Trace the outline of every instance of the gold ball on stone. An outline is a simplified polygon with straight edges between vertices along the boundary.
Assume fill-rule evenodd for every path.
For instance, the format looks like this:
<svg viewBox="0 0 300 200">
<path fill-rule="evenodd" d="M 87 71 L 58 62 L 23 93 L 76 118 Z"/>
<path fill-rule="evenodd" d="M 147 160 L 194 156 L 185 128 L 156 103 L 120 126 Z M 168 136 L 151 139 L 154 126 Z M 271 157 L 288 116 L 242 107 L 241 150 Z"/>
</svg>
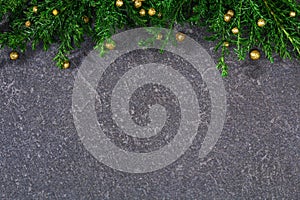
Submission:
<svg viewBox="0 0 300 200">
<path fill-rule="evenodd" d="M 176 35 L 176 39 L 179 43 L 180 42 L 184 41 L 186 36 L 184 36 L 186 35 L 180 32 L 179 31 Z"/>
<path fill-rule="evenodd" d="M 250 58 L 253 60 L 258 60 L 260 57 L 260 52 L 257 50 L 252 50 L 250 53 Z"/>
<path fill-rule="evenodd" d="M 159 35 L 158 33 L 156 39 L 159 40 L 160 40 L 164 37 L 163 36 L 160 32 Z"/>
<path fill-rule="evenodd" d="M 10 59 L 12 60 L 16 60 L 20 57 L 19 56 L 18 52 L 14 51 L 13 50 L 10 54 Z"/>
<path fill-rule="evenodd" d="M 107 42 L 109 43 L 105 43 L 105 47 L 110 50 L 114 50 L 116 46 L 113 42 Z"/>
<path fill-rule="evenodd" d="M 63 69 L 68 69 L 70 66 L 70 62 L 68 61 L 64 61 L 63 65 Z"/>
</svg>

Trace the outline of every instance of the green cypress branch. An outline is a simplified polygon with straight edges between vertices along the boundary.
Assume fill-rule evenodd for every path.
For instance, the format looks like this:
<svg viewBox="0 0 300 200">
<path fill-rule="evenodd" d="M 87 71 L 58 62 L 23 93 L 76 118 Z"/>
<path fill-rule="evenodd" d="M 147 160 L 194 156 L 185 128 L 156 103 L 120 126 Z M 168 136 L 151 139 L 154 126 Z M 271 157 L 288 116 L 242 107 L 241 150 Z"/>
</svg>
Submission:
<svg viewBox="0 0 300 200">
<path fill-rule="evenodd" d="M 251 0 L 212 0 L 144 0 L 141 8 L 136 8 L 131 0 L 123 0 L 124 4 L 122 7 L 117 7 L 114 0 L 105 0 L 101 1 L 81 0 L 76 1 L 66 0 L 48 0 L 44 1 L 34 0 L 0 0 L 0 48 L 8 47 L 14 50 L 25 51 L 27 44 L 31 43 L 33 50 L 41 42 L 46 51 L 52 43 L 58 43 L 59 47 L 57 54 L 54 59 L 60 68 L 73 48 L 79 47 L 85 35 L 91 37 L 102 54 L 106 51 L 104 44 L 115 33 L 117 29 L 152 26 L 163 27 L 172 29 L 175 24 L 189 23 L 193 25 L 206 26 L 212 35 L 206 39 L 217 40 L 216 51 L 221 47 L 221 53 L 217 67 L 222 70 L 222 75 L 227 75 L 229 67 L 226 63 L 226 57 L 229 53 L 229 49 L 223 45 L 226 40 L 233 46 L 239 60 L 243 60 L 251 49 L 256 48 L 261 49 L 269 60 L 273 63 L 273 54 L 277 53 L 284 58 L 300 57 L 300 22 L 299 18 L 300 10 L 299 3 L 295 0 L 283 0 L 273 1 L 261 0 L 257 1 Z M 142 7 L 147 11 L 154 7 L 157 13 L 161 13 L 162 17 L 148 15 L 141 17 L 139 12 Z M 230 9 L 235 10 L 235 15 L 228 24 L 224 20 L 224 13 Z M 258 19 L 263 19 L 267 22 L 263 28 L 256 25 Z M 240 33 L 234 36 L 230 30 L 234 27 L 238 27 Z M 1 19 L 5 17 L 8 21 L 7 26 L 2 24 Z M 91 20 L 86 24 L 81 17 L 86 16 Z M 298 16 L 288 17 L 290 11 L 294 11 Z M 32 6 L 38 6 L 38 13 L 33 13 Z M 56 16 L 51 13 L 56 8 L 60 13 Z M 32 22 L 30 27 L 24 27 L 26 21 Z M 168 34 L 165 38 L 172 37 Z"/>
</svg>

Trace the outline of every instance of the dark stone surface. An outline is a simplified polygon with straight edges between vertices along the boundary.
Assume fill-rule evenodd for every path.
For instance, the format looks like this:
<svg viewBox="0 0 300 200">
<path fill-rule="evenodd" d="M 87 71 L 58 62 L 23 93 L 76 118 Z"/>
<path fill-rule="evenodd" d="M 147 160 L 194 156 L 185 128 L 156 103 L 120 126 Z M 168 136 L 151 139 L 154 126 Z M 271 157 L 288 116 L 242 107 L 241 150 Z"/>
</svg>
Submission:
<svg viewBox="0 0 300 200">
<path fill-rule="evenodd" d="M 163 169 L 145 174 L 131 174 L 114 170 L 97 161 L 84 147 L 76 132 L 71 111 L 73 83 L 83 57 L 92 49 L 92 42 L 88 39 L 80 50 L 75 51 L 71 58 L 72 69 L 60 71 L 52 60 L 56 50 L 55 44 L 48 52 L 43 52 L 41 47 L 35 52 L 29 50 L 16 61 L 9 61 L 9 49 L 0 50 L 0 190 L 0 199 L 192 199 L 300 199 L 300 174 L 300 69 L 299 62 L 282 60 L 276 56 L 274 64 L 270 64 L 266 59 L 237 61 L 234 55 L 227 60 L 231 67 L 229 77 L 224 80 L 227 96 L 228 110 L 225 124 L 221 137 L 214 148 L 207 157 L 199 159 L 197 142 L 188 151 L 174 163 Z M 216 61 L 219 55 L 212 51 L 215 44 L 203 40 L 203 36 L 208 34 L 203 30 L 184 28 L 183 31 L 200 43 Z M 141 56 L 136 52 L 128 60 Z M 165 55 L 173 61 L 172 55 Z M 150 56 L 156 52 L 149 51 Z"/>
</svg>

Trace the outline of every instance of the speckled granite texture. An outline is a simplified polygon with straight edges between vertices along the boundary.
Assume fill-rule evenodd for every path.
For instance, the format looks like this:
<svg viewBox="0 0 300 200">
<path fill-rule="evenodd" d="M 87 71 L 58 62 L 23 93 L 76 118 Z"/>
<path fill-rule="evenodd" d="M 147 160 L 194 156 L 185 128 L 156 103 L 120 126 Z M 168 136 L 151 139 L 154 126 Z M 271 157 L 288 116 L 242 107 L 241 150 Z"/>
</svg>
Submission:
<svg viewBox="0 0 300 200">
<path fill-rule="evenodd" d="M 76 50 L 71 58 L 72 69 L 62 71 L 56 68 L 52 59 L 56 51 L 55 45 L 46 53 L 39 47 L 34 53 L 30 49 L 15 62 L 9 61 L 9 49 L 0 50 L 0 199 L 125 199 L 283 199 L 296 200 L 300 198 L 300 62 L 283 60 L 276 56 L 274 65 L 265 59 L 254 61 L 248 60 L 238 62 L 234 56 L 227 61 L 231 65 L 229 78 L 223 79 L 227 93 L 228 109 L 224 128 L 217 144 L 207 157 L 200 159 L 197 142 L 181 157 L 173 164 L 160 170 L 144 174 L 133 174 L 117 171 L 108 167 L 95 159 L 84 147 L 76 131 L 71 111 L 72 101 L 72 91 L 74 80 L 81 62 L 92 48 L 92 43 L 88 38 L 80 50 Z M 183 28 L 181 30 L 200 43 L 216 61 L 219 55 L 212 51 L 215 43 L 204 41 L 205 30 L 196 28 Z M 136 51 L 118 60 L 114 65 L 122 65 L 142 58 L 143 62 L 158 55 L 154 49 L 146 52 Z M 164 97 L 166 102 L 172 102 L 173 94 L 165 88 L 160 88 L 161 96 L 155 97 L 148 95 L 146 100 L 141 102 L 139 93 L 132 97 L 131 103 L 152 103 Z M 157 143 L 144 143 L 149 150 L 158 148 L 167 141 L 157 141 Z M 175 100 L 169 106 L 170 112 L 178 112 L 178 105 Z M 120 146 L 124 145 L 117 135 L 111 133 L 110 137 Z M 138 116 L 136 123 L 142 124 L 147 122 L 147 118 Z M 172 62 L 176 61 L 172 54 L 166 54 L 164 58 Z M 140 152 L 143 144 L 136 149 L 125 145 L 125 149 Z"/>
</svg>

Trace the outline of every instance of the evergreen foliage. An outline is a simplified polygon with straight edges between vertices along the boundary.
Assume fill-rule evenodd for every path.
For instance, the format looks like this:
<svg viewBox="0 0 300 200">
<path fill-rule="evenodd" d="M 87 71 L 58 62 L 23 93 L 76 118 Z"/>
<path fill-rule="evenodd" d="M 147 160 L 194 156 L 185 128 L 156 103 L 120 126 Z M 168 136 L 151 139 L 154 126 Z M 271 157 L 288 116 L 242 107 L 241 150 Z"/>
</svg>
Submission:
<svg viewBox="0 0 300 200">
<path fill-rule="evenodd" d="M 31 44 L 34 50 L 39 43 L 43 44 L 46 51 L 52 43 L 59 43 L 59 50 L 54 58 L 60 68 L 72 49 L 79 47 L 85 36 L 92 37 L 98 49 L 105 50 L 104 42 L 112 36 L 117 28 L 132 27 L 142 27 L 155 26 L 167 28 L 171 28 L 178 23 L 190 23 L 194 25 L 206 26 L 212 35 L 208 39 L 219 41 L 215 50 L 221 49 L 222 54 L 218 63 L 218 68 L 222 70 L 222 75 L 227 76 L 228 68 L 225 59 L 229 52 L 228 48 L 222 44 L 226 41 L 232 46 L 239 59 L 245 59 L 251 49 L 256 48 L 262 51 L 272 63 L 274 52 L 285 58 L 300 57 L 300 36 L 299 32 L 300 24 L 300 4 L 295 0 L 278 0 L 274 1 L 262 0 L 241 0 L 237 1 L 231 0 L 143 0 L 141 8 L 135 8 L 133 0 L 123 0 L 124 4 L 120 7 L 116 6 L 116 1 L 112 0 L 17 0 L 0 0 L 0 20 L 5 20 L 10 28 L 6 29 L 0 26 L 0 48 L 6 46 L 14 50 L 25 52 L 27 44 Z M 224 15 L 229 10 L 234 10 L 234 15 L 229 23 L 224 21 Z M 155 16 L 149 16 L 147 12 L 151 7 L 156 10 Z M 258 19 L 264 19 L 266 23 L 262 28 L 257 25 Z M 239 33 L 234 35 L 231 31 L 235 27 L 239 28 Z M 141 16 L 138 12 L 142 9 L 146 10 L 146 16 Z M 32 24 L 28 27 L 24 26 L 28 20 Z M 58 16 L 53 14 L 54 9 L 58 10 Z M 88 17 L 89 23 L 83 20 L 84 16 Z M 33 11 L 33 6 L 37 6 L 37 12 Z M 291 10 L 297 15 L 292 17 Z"/>
</svg>

